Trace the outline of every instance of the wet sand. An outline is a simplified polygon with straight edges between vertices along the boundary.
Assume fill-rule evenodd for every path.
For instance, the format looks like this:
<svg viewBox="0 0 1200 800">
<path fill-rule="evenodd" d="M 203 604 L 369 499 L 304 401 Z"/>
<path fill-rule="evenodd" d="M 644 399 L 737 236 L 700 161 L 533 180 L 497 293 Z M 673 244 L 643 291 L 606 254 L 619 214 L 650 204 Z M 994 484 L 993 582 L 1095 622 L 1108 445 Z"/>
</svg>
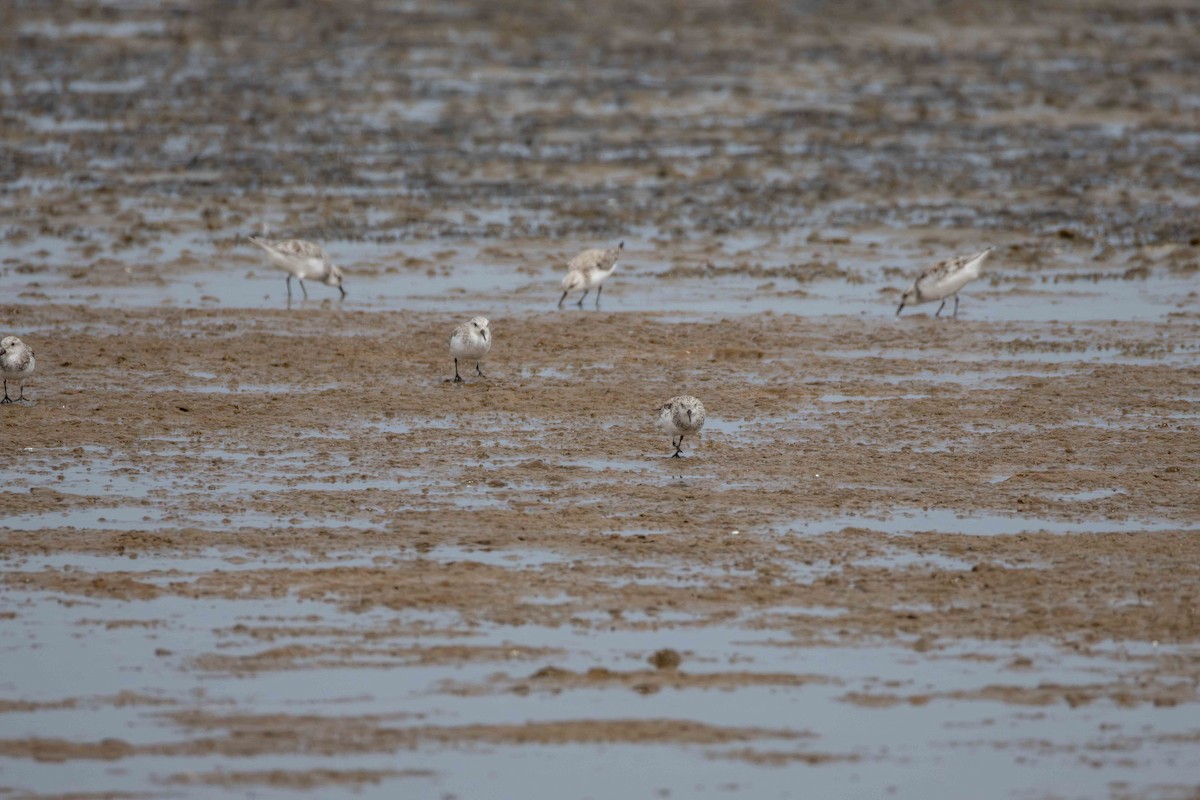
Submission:
<svg viewBox="0 0 1200 800">
<path fill-rule="evenodd" d="M 1200 584 L 1200 225 L 1194 131 L 1200 119 L 1195 7 L 1083 3 L 1046 6 L 863 4 L 838 8 L 496 5 L 143 10 L 94 5 L 62 18 L 36 9 L 3 11 L 3 139 L 16 156 L 1 178 L 0 320 L 38 353 L 27 404 L 0 408 L 6 492 L 0 493 L 0 795 L 17 797 L 394 796 L 482 797 L 831 796 L 961 797 L 965 785 L 995 797 L 1193 797 L 1199 788 Z M 283 278 L 242 238 L 265 221 L 274 234 L 321 240 L 347 274 L 348 297 L 309 281 L 310 301 L 287 304 Z M 894 314 L 900 291 L 924 265 L 993 244 L 985 277 L 963 290 L 959 320 L 934 317 L 936 303 Z M 576 251 L 623 241 L 627 249 L 598 309 L 555 308 L 563 265 Z M 446 340 L 456 324 L 484 313 L 496 340 L 481 377 L 455 385 Z M 680 392 L 700 396 L 710 414 L 701 438 L 675 460 L 653 409 Z"/>
</svg>

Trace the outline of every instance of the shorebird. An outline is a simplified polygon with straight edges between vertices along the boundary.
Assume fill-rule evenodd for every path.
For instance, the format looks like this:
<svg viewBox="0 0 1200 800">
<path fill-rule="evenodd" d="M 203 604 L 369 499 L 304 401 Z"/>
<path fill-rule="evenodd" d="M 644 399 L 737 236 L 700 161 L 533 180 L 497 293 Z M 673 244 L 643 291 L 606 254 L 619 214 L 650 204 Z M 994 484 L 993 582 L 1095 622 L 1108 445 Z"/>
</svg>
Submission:
<svg viewBox="0 0 1200 800">
<path fill-rule="evenodd" d="M 457 326 L 449 340 L 450 351 L 455 363 L 455 375 L 454 382 L 463 382 L 457 366 L 460 358 L 467 360 L 476 360 L 477 376 L 486 377 L 481 371 L 480 362 L 490 350 L 492 342 L 488 319 L 480 316 L 474 318 L 467 323 Z"/>
<path fill-rule="evenodd" d="M 704 423 L 706 415 L 704 407 L 700 400 L 690 395 L 682 395 L 673 397 L 658 408 L 658 425 L 670 434 L 675 451 L 672 457 L 680 457 L 684 436 L 688 434 L 698 434 Z"/>
<path fill-rule="evenodd" d="M 959 302 L 958 292 L 964 285 L 980 276 L 980 266 L 993 249 L 990 247 L 974 255 L 957 257 L 942 261 L 924 270 L 908 290 L 903 292 L 900 304 L 896 313 L 898 317 L 906 305 L 914 305 L 937 300 L 942 301 L 934 317 L 939 316 L 945 305 L 947 298 L 953 297 L 955 302 L 953 316 L 956 320 Z"/>
<path fill-rule="evenodd" d="M 35 359 L 33 349 L 15 336 L 9 336 L 0 340 L 0 369 L 3 375 L 4 396 L 0 404 L 6 404 L 15 402 L 8 396 L 7 381 L 12 380 L 19 382 L 20 394 L 16 401 L 24 401 L 24 382 L 35 371 Z"/>
<path fill-rule="evenodd" d="M 593 288 L 597 289 L 595 308 L 599 307 L 603 283 L 614 271 L 624 246 L 623 240 L 617 247 L 606 249 L 591 249 L 583 251 L 570 260 L 567 266 L 567 273 L 561 284 L 563 293 L 558 304 L 559 309 L 569 293 L 583 289 L 583 294 L 577 304 L 581 309 L 588 292 Z"/>
<path fill-rule="evenodd" d="M 266 251 L 272 263 L 289 273 L 287 279 L 288 300 L 292 298 L 291 281 L 293 277 L 297 277 L 305 299 L 309 299 L 304 283 L 305 279 L 319 280 L 331 286 L 338 288 L 344 300 L 346 293 L 342 285 L 344 276 L 340 268 L 333 264 L 323 247 L 317 244 L 300 239 L 282 240 L 272 240 L 251 234 L 249 241 Z"/>
</svg>

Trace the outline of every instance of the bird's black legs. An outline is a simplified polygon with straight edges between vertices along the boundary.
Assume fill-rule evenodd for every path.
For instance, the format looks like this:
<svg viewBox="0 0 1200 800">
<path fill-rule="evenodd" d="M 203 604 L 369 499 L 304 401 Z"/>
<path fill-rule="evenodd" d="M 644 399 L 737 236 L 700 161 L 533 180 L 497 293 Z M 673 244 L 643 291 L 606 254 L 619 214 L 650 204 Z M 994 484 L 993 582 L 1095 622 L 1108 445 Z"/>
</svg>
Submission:
<svg viewBox="0 0 1200 800">
<path fill-rule="evenodd" d="M 896 315 L 898 317 L 905 306 L 906 305 L 902 302 L 899 306 L 897 310 Z"/>
<path fill-rule="evenodd" d="M 464 382 L 464 380 L 461 376 L 459 370 L 458 359 L 454 357 L 455 375 L 453 382 L 457 383 Z M 480 362 L 476 362 L 476 371 L 478 376 L 486 378 L 487 377 L 481 370 Z"/>
<path fill-rule="evenodd" d="M 569 291 L 564 291 L 558 303 L 558 308 L 561 309 L 563 303 L 568 295 Z"/>
<path fill-rule="evenodd" d="M 589 292 L 591 290 L 585 289 L 585 291 L 577 304 L 578 308 L 582 308 L 584 300 Z"/>
<path fill-rule="evenodd" d="M 9 404 L 14 401 L 9 397 L 7 390 L 7 380 L 4 380 L 4 396 L 2 401 L 0 401 L 0 404 Z"/>
<path fill-rule="evenodd" d="M 345 289 L 341 286 L 339 285 L 338 287 L 341 294 L 340 299 L 344 300 L 346 293 Z"/>
<path fill-rule="evenodd" d="M 595 308 L 599 310 L 600 303 L 600 299 L 602 291 L 603 285 L 598 286 L 597 294 L 595 304 Z"/>
<path fill-rule="evenodd" d="M 957 321 L 957 316 L 959 303 L 959 299 L 956 292 L 954 296 L 955 303 L 954 304 L 953 318 Z"/>
<path fill-rule="evenodd" d="M 936 317 L 940 316 L 941 311 L 943 310 L 946 303 L 947 302 L 944 298 L 938 310 L 935 314 L 935 318 Z"/>
<path fill-rule="evenodd" d="M 681 453 L 683 440 L 683 435 L 680 435 L 677 443 L 673 436 L 672 440 L 672 444 L 676 449 L 671 458 L 677 458 L 681 457 Z"/>
<path fill-rule="evenodd" d="M 288 275 L 288 300 L 292 300 L 292 276 Z M 308 290 L 304 288 L 304 281 L 300 281 L 300 277 L 295 279 L 300 282 L 300 291 L 304 291 L 304 299 L 308 300 Z M 342 289 L 342 296 L 346 296 L 346 290 L 341 287 L 337 287 L 338 289 Z"/>
<path fill-rule="evenodd" d="M 19 397 L 16 399 L 21 402 L 26 402 L 26 399 L 24 397 L 24 387 L 23 382 L 20 385 L 20 392 Z M 6 391 L 6 386 L 5 389 Z"/>
</svg>

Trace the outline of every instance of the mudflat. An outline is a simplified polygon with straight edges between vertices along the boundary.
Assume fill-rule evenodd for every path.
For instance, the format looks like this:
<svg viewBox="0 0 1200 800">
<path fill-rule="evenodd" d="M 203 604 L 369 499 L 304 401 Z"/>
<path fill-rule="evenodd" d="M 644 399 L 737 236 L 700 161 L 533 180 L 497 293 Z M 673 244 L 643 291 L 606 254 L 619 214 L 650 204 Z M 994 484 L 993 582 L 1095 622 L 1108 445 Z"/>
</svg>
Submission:
<svg viewBox="0 0 1200 800">
<path fill-rule="evenodd" d="M 24 404 L 0 406 L 5 490 L 0 496 L 0 794 L 17 797 L 396 796 L 483 797 L 812 796 L 960 797 L 969 785 L 996 797 L 1195 797 L 1200 766 L 1200 537 L 1200 182 L 1193 131 L 1200 122 L 1200 15 L 1192 5 L 907 3 L 777 7 L 763 4 L 551 6 L 503 3 L 151 9 L 104 5 L 0 11 L 4 145 L 14 156 L 0 174 L 0 333 L 20 335 L 38 354 Z M 262 229 L 321 242 L 346 273 L 347 298 L 314 281 L 288 304 L 283 278 L 244 238 Z M 895 313 L 900 293 L 926 265 L 993 245 L 982 279 L 963 288 L 957 321 L 927 304 Z M 555 307 L 568 258 L 622 241 L 626 249 L 599 305 Z M 703 433 L 676 460 L 654 409 L 681 392 L 699 396 L 709 413 Z M 449 333 L 482 313 L 495 339 L 480 376 L 454 385 Z"/>
</svg>

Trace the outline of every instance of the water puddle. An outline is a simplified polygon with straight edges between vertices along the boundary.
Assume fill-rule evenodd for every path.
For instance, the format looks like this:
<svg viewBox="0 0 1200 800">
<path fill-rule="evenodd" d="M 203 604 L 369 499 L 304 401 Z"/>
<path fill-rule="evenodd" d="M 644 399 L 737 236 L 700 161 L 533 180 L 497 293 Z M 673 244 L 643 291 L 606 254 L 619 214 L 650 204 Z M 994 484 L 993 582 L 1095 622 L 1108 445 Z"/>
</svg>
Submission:
<svg viewBox="0 0 1200 800">
<path fill-rule="evenodd" d="M 1074 521 L 996 514 L 964 514 L 947 509 L 902 509 L 887 513 L 857 515 L 853 514 L 820 519 L 796 521 L 790 528 L 791 532 L 815 535 L 823 535 L 851 528 L 870 530 L 888 534 L 938 533 L 976 535 L 1012 535 L 1041 532 L 1061 534 L 1093 534 L 1162 531 L 1200 531 L 1200 524 L 1162 519 L 1107 519 Z"/>
<path fill-rule="evenodd" d="M 717 416 L 707 416 L 702 434 L 705 437 L 714 433 L 729 437 L 739 437 L 758 426 L 762 425 L 765 420 L 730 419 Z"/>
<path fill-rule="evenodd" d="M 519 570 L 536 568 L 552 564 L 568 564 L 579 560 L 546 550 L 483 549 L 444 545 L 429 550 L 421 551 L 416 558 L 446 564 L 458 562 L 470 562 Z"/>
<path fill-rule="evenodd" d="M 166 25 L 163 20 L 156 19 L 150 20 L 114 20 L 104 21 L 75 20 L 64 24 L 43 20 L 31 20 L 21 23 L 18 31 L 23 35 L 44 37 L 53 39 L 93 37 L 134 38 L 145 36 L 160 36 L 165 33 Z"/>
<path fill-rule="evenodd" d="M 1125 494 L 1125 490 L 1104 488 L 1087 490 L 1063 493 L 1053 493 L 1047 495 L 1050 499 L 1061 502 L 1081 503 L 1110 498 L 1119 495 Z"/>
<path fill-rule="evenodd" d="M 5 526 L 14 531 L 37 531 L 55 529 L 155 531 L 197 527 L 212 530 L 254 529 L 325 528 L 349 528 L 368 531 L 380 525 L 373 520 L 327 514 L 316 516 L 306 512 L 301 515 L 247 511 L 229 512 L 192 512 L 184 510 L 165 510 L 146 507 L 115 506 L 111 507 L 89 507 L 30 514 L 16 514 L 5 520 Z M 463 507 L 472 506 L 468 501 Z"/>
<path fill-rule="evenodd" d="M 914 400 L 927 399 L 931 396 L 927 394 L 919 394 L 910 393 L 906 394 L 886 395 L 871 396 L 867 395 L 826 394 L 817 398 L 818 402 L 831 404 L 852 403 L 872 403 L 896 400 Z"/>
</svg>

